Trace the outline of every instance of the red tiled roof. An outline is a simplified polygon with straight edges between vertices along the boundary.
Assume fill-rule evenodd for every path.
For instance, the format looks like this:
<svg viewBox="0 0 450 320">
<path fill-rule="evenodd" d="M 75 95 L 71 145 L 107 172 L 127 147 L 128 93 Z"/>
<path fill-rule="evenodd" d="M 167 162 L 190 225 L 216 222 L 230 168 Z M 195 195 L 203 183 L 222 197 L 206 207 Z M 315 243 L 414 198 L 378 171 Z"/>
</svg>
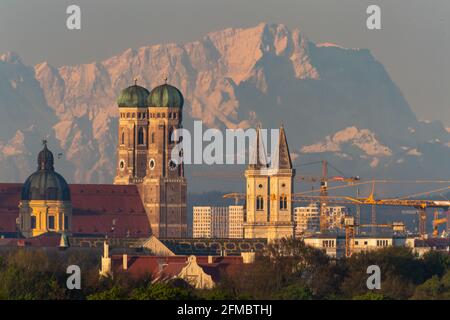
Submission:
<svg viewBox="0 0 450 320">
<path fill-rule="evenodd" d="M 19 214 L 18 207 L 20 199 L 22 184 L 5 183 L 0 185 L 0 233 L 13 233 L 17 232 L 16 224 L 16 220 Z"/>
<path fill-rule="evenodd" d="M 128 266 L 127 271 L 123 270 L 123 255 L 112 255 L 112 268 L 114 273 L 125 273 L 136 279 L 138 279 L 148 275 L 152 275 L 153 279 L 164 280 L 170 279 L 178 275 L 187 264 L 188 256 L 169 256 L 165 257 L 149 256 L 128 256 Z M 243 261 L 241 257 L 232 257 L 228 256 L 224 257 L 213 257 L 213 262 L 208 264 L 208 257 L 197 256 L 197 262 L 204 272 L 210 275 L 214 281 L 218 281 L 221 277 L 223 273 L 231 274 L 237 274 L 242 268 Z"/>
<path fill-rule="evenodd" d="M 147 237 L 151 235 L 151 230 L 147 216 L 136 185 L 105 185 L 83 184 L 74 184 L 69 185 L 71 193 L 73 211 L 72 226 L 72 233 L 77 236 L 85 236 L 89 235 L 98 236 L 103 236 L 106 234 L 111 237 Z M 20 195 L 22 184 L 0 184 L 0 233 L 9 233 L 16 232 L 16 219 L 19 214 L 18 206 L 20 199 Z"/>
<path fill-rule="evenodd" d="M 32 238 L 10 238 L 0 239 L 0 246 L 23 247 L 27 246 L 38 247 L 47 247 L 54 248 L 59 246 L 61 238 L 61 234 L 52 232 L 40 235 Z"/>
</svg>

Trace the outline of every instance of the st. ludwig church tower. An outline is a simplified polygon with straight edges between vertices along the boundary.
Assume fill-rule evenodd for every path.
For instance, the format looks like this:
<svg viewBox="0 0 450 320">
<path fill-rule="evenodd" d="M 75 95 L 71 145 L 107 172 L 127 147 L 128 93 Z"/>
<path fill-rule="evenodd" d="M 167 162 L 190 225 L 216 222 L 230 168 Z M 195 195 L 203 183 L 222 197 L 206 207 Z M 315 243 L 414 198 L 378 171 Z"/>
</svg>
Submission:
<svg viewBox="0 0 450 320">
<path fill-rule="evenodd" d="M 285 132 L 283 126 L 279 129 L 279 137 L 276 149 L 272 151 L 274 154 L 272 158 L 272 162 L 269 166 L 265 152 L 261 131 L 258 126 L 256 133 L 256 146 L 253 151 L 251 162 L 245 172 L 246 182 L 246 203 L 247 211 L 246 218 L 244 222 L 244 238 L 266 238 L 270 240 L 284 238 L 293 237 L 294 229 L 292 205 L 293 179 L 295 175 L 295 170 L 293 169 Z"/>
<path fill-rule="evenodd" d="M 137 184 L 149 219 L 153 235 L 162 238 L 178 238 L 187 236 L 186 198 L 187 194 L 187 184 L 184 175 L 183 163 L 179 163 L 171 157 L 172 151 L 180 141 L 175 141 L 173 134 L 176 129 L 182 128 L 182 110 L 184 102 L 183 96 L 177 88 L 165 83 L 150 91 L 136 84 L 123 90 L 118 100 L 118 105 L 120 110 L 119 127 L 119 135 L 117 167 L 114 184 Z"/>
</svg>

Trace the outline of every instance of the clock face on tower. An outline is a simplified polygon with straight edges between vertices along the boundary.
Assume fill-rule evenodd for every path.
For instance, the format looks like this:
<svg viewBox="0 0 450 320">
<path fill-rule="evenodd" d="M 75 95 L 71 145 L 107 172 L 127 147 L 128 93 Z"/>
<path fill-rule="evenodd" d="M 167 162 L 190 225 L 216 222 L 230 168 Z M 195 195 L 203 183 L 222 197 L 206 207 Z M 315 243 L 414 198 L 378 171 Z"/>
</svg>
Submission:
<svg viewBox="0 0 450 320">
<path fill-rule="evenodd" d="M 149 164 L 150 171 L 151 169 L 152 171 L 155 167 L 156 162 L 155 161 L 154 159 L 150 159 Z"/>
<path fill-rule="evenodd" d="M 119 162 L 119 167 L 122 172 L 125 168 L 125 160 L 121 159 Z"/>
</svg>

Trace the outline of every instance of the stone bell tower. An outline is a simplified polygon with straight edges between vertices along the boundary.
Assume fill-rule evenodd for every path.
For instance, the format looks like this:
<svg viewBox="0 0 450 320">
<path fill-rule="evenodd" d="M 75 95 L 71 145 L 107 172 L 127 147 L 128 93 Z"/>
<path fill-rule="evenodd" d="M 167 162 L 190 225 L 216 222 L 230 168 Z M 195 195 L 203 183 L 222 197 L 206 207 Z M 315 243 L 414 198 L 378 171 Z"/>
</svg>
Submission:
<svg viewBox="0 0 450 320">
<path fill-rule="evenodd" d="M 148 135 L 148 121 L 147 100 L 149 93 L 148 89 L 138 86 L 135 79 L 135 84 L 123 90 L 117 101 L 119 109 L 119 120 L 118 139 L 117 158 L 116 175 L 114 179 L 114 184 L 130 184 L 141 183 L 146 173 Z"/>
<path fill-rule="evenodd" d="M 292 164 L 284 128 L 280 127 L 278 143 L 269 167 L 267 160 L 259 126 L 256 130 L 256 148 L 254 148 L 252 163 L 250 164 L 245 172 L 246 182 L 246 202 L 247 210 L 246 219 L 244 222 L 244 238 L 265 238 L 269 240 L 284 238 L 293 237 L 294 230 L 292 207 L 293 180 L 295 173 Z"/>
<path fill-rule="evenodd" d="M 184 175 L 184 168 L 183 164 L 172 158 L 172 151 L 180 141 L 173 137 L 175 130 L 182 127 L 182 111 L 184 99 L 180 91 L 175 87 L 166 83 L 153 89 L 148 98 L 148 106 L 149 120 L 147 162 L 146 175 L 141 190 L 147 213 L 149 217 L 153 235 L 162 238 L 181 238 L 187 236 L 187 221 L 186 208 L 187 184 Z"/>
</svg>

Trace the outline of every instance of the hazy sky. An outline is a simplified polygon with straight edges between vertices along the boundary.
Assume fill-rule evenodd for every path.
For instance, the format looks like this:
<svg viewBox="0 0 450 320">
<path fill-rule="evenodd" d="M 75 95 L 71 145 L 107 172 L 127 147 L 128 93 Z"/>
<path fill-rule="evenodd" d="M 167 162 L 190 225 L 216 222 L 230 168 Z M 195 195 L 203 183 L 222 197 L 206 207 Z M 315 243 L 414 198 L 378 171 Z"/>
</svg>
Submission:
<svg viewBox="0 0 450 320">
<path fill-rule="evenodd" d="M 162 42 L 174 42 L 183 43 L 198 39 L 206 33 L 228 27 L 248 27 L 263 22 L 286 24 L 290 28 L 299 27 L 308 38 L 315 42 L 334 42 L 347 47 L 369 48 L 377 59 L 383 64 L 420 119 L 441 120 L 450 128 L 450 0 L 242 0 L 31 0 L 0 0 L 0 52 L 17 51 L 28 65 L 48 60 L 53 65 L 86 63 L 120 53 L 127 48 Z M 366 9 L 369 4 L 379 4 L 382 11 L 382 30 L 370 31 L 365 27 Z M 66 7 L 71 4 L 80 5 L 82 12 L 82 31 L 70 31 L 66 29 Z"/>
</svg>

